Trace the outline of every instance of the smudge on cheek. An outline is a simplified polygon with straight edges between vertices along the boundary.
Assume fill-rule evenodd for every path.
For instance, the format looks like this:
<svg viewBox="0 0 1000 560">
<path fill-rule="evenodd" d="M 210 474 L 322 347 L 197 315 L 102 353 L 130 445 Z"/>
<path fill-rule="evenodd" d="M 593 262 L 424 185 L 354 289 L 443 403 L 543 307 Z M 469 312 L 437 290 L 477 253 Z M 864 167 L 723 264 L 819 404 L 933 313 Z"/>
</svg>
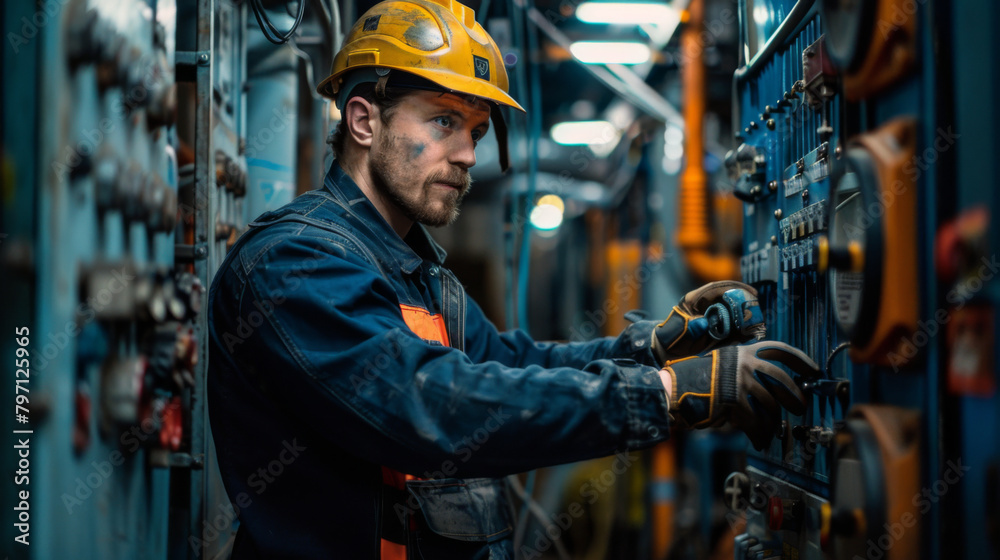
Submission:
<svg viewBox="0 0 1000 560">
<path fill-rule="evenodd" d="M 412 160 L 417 159 L 421 155 L 425 148 L 425 145 L 422 143 L 414 143 L 410 149 L 410 159 Z"/>
<path fill-rule="evenodd" d="M 426 147 L 423 142 L 415 141 L 409 138 L 404 137 L 400 139 L 399 145 L 402 149 L 402 153 L 406 154 L 409 161 L 413 161 L 420 157 Z"/>
</svg>

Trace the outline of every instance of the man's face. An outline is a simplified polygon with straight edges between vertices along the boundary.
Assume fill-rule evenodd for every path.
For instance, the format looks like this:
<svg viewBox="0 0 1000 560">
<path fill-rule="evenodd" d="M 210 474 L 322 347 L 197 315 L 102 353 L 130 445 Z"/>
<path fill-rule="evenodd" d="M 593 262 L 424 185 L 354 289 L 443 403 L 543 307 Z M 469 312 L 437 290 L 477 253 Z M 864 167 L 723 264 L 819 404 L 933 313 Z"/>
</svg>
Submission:
<svg viewBox="0 0 1000 560">
<path fill-rule="evenodd" d="M 475 146 L 488 129 L 490 113 L 486 103 L 452 94 L 417 90 L 408 95 L 394 107 L 388 123 L 378 122 L 369 155 L 370 172 L 375 187 L 410 220 L 430 226 L 448 225 L 456 219 L 460 202 L 469 191 L 471 180 L 468 169 L 475 165 Z"/>
</svg>

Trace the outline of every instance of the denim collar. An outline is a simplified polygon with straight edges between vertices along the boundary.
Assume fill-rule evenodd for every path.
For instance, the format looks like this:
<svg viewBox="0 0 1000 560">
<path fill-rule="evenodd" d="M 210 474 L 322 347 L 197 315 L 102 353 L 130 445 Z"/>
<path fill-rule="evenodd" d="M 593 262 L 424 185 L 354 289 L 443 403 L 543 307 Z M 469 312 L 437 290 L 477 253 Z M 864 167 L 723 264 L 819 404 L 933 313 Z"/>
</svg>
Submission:
<svg viewBox="0 0 1000 560">
<path fill-rule="evenodd" d="M 416 223 L 410 229 L 405 239 L 400 237 L 385 220 L 351 177 L 344 172 L 338 161 L 334 160 L 324 182 L 324 188 L 350 213 L 367 227 L 373 235 L 393 257 L 402 271 L 408 274 L 417 269 L 424 259 L 439 265 L 445 261 L 446 252 L 430 235 L 422 224 Z"/>
</svg>

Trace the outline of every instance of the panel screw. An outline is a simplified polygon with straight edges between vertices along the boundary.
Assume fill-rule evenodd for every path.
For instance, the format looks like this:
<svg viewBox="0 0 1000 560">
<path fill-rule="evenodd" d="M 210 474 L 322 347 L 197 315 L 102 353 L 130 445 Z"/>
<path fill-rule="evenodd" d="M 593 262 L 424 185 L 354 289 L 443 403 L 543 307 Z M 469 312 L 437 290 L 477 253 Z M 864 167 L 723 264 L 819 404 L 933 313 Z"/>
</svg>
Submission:
<svg viewBox="0 0 1000 560">
<path fill-rule="evenodd" d="M 203 65 L 207 65 L 209 62 L 209 56 L 207 53 L 203 53 L 198 56 L 198 64 Z"/>
<path fill-rule="evenodd" d="M 780 220 L 781 219 L 783 214 L 781 209 L 776 209 L 774 212 L 774 216 L 775 218 Z"/>
<path fill-rule="evenodd" d="M 768 187 L 771 192 L 776 192 L 776 191 L 778 187 L 778 182 L 775 180 L 773 180 L 769 182 Z"/>
<path fill-rule="evenodd" d="M 768 129 L 773 130 L 775 129 L 775 120 L 773 119 L 768 119 L 766 123 Z"/>
</svg>

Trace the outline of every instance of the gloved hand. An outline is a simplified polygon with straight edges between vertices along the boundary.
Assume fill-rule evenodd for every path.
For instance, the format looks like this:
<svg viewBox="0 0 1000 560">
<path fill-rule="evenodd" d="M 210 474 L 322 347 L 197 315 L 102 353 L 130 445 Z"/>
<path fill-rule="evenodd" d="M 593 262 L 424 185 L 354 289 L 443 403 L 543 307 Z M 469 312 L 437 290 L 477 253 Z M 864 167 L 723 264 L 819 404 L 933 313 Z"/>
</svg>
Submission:
<svg viewBox="0 0 1000 560">
<path fill-rule="evenodd" d="M 668 360 L 703 353 L 719 346 L 764 339 L 765 327 L 757 300 L 757 291 L 750 286 L 734 280 L 710 283 L 686 294 L 674 308 L 668 317 L 653 330 L 651 348 L 656 358 L 662 363 Z M 720 341 L 717 337 L 722 333 L 712 328 L 717 320 L 729 320 L 730 310 L 738 311 L 736 318 L 744 328 L 728 330 Z M 707 319 L 704 313 L 716 304 L 723 304 L 713 309 L 725 308 L 726 317 L 722 318 L 717 313 Z"/>
<path fill-rule="evenodd" d="M 670 414 L 673 420 L 683 426 L 697 428 L 719 425 L 727 421 L 747 434 L 755 448 L 763 449 L 773 437 L 780 415 L 779 403 L 795 415 L 802 415 L 805 411 L 806 403 L 804 395 L 789 375 L 773 362 L 782 363 L 798 375 L 814 378 L 821 374 L 817 364 L 801 351 L 782 342 L 766 341 L 743 346 L 723 347 L 703 356 L 696 356 L 667 362 L 664 368 L 672 375 Z"/>
</svg>

